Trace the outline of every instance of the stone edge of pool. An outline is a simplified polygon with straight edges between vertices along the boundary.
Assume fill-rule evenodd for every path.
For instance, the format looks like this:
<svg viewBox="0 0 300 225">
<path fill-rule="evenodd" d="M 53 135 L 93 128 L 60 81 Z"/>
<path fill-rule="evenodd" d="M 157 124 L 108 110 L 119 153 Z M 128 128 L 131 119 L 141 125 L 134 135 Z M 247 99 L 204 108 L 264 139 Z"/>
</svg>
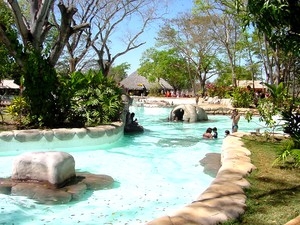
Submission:
<svg viewBox="0 0 300 225">
<path fill-rule="evenodd" d="M 221 156 L 221 166 L 215 178 L 208 188 L 194 201 L 190 204 L 170 214 L 153 220 L 147 223 L 147 225 L 197 225 L 204 224 L 209 225 L 217 224 L 237 217 L 245 212 L 246 206 L 246 196 L 244 190 L 250 186 L 249 182 L 244 178 L 256 168 L 251 162 L 250 156 L 251 152 L 243 146 L 243 142 L 239 139 L 247 133 L 241 132 L 237 132 L 227 137 L 223 140 Z"/>
<path fill-rule="evenodd" d="M 246 208 L 246 195 L 243 189 L 250 188 L 250 183 L 244 178 L 248 175 L 256 168 L 251 162 L 250 156 L 251 152 L 243 146 L 242 137 L 250 133 L 238 132 L 230 135 L 223 140 L 221 151 L 221 166 L 215 178 L 208 188 L 193 202 L 178 210 L 169 215 L 154 219 L 146 224 L 149 225 L 213 225 L 225 222 L 231 219 L 235 219 L 245 212 Z M 298 225 L 300 222 L 300 215 L 285 224 L 286 225 Z"/>
<path fill-rule="evenodd" d="M 0 143 L 5 142 L 10 143 L 13 139 L 20 143 L 25 142 L 38 142 L 43 138 L 50 142 L 54 140 L 63 142 L 67 144 L 67 141 L 72 141 L 76 135 L 80 139 L 86 137 L 99 140 L 104 137 L 108 137 L 108 139 L 104 142 L 99 141 L 99 144 L 103 144 L 108 143 L 115 141 L 120 138 L 120 135 L 124 133 L 123 131 L 124 127 L 124 123 L 120 122 L 115 122 L 105 125 L 101 125 L 96 127 L 78 128 L 69 128 L 47 129 L 43 130 L 43 129 L 16 130 L 4 131 L 0 131 Z"/>
</svg>

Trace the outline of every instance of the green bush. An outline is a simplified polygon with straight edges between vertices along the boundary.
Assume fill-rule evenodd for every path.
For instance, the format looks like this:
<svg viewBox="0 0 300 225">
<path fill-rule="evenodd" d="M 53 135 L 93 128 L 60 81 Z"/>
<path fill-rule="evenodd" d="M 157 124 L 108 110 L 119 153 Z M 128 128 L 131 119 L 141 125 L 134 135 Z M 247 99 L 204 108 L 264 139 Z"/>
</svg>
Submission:
<svg viewBox="0 0 300 225">
<path fill-rule="evenodd" d="M 289 109 L 291 110 L 283 110 L 282 115 L 285 122 L 284 128 L 284 132 L 290 134 L 295 143 L 295 147 L 300 148 L 300 110 L 298 109 L 293 111 L 293 108 Z"/>
<path fill-rule="evenodd" d="M 254 102 L 254 97 L 252 92 L 246 88 L 236 87 L 232 92 L 232 103 L 233 107 L 242 108 L 249 108 Z"/>
<path fill-rule="evenodd" d="M 67 103 L 63 111 L 66 116 L 66 125 L 71 127 L 94 126 L 101 124 L 110 123 L 110 122 L 119 120 L 123 109 L 123 104 L 121 99 L 122 91 L 112 79 L 103 76 L 101 72 L 89 71 L 88 73 L 84 74 L 80 72 L 74 72 L 68 77 L 61 77 L 62 88 L 65 90 L 63 100 Z"/>
<path fill-rule="evenodd" d="M 29 110 L 29 106 L 24 97 L 20 96 L 16 96 L 12 101 L 10 105 L 5 108 L 5 112 L 9 114 L 11 116 L 13 120 L 17 122 L 17 124 L 19 127 L 23 127 L 27 125 L 29 122 L 28 114 Z"/>
<path fill-rule="evenodd" d="M 286 166 L 299 167 L 300 165 L 300 149 L 297 149 L 295 143 L 293 139 L 287 139 L 282 142 L 282 148 L 279 150 L 278 155 L 276 159 L 273 163 L 273 165 L 281 165 Z"/>
<path fill-rule="evenodd" d="M 208 83 L 205 88 L 206 89 L 206 93 L 211 97 L 218 96 L 220 98 L 229 98 L 230 94 L 232 90 L 232 88 L 228 86 L 217 85 L 212 83 Z"/>
</svg>

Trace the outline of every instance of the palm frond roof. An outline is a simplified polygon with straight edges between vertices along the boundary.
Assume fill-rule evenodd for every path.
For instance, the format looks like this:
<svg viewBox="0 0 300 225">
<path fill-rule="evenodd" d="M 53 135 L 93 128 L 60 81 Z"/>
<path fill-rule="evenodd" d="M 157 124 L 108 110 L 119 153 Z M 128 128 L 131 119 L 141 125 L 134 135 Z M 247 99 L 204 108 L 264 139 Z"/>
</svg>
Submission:
<svg viewBox="0 0 300 225">
<path fill-rule="evenodd" d="M 3 89 L 1 88 L 5 89 L 4 88 L 14 89 L 18 89 L 21 87 L 13 82 L 15 81 L 13 80 L 1 80 L 0 83 L 0 88 Z"/>
<path fill-rule="evenodd" d="M 173 88 L 167 81 L 161 78 L 160 77 L 159 82 L 153 82 L 153 83 L 148 81 L 147 78 L 144 77 L 138 74 L 137 72 L 138 71 L 134 72 L 120 82 L 120 86 L 121 85 L 125 88 L 131 90 L 143 90 L 144 87 L 148 90 L 152 88 L 153 87 L 157 86 L 158 83 L 163 89 L 169 90 L 172 90 Z"/>
</svg>

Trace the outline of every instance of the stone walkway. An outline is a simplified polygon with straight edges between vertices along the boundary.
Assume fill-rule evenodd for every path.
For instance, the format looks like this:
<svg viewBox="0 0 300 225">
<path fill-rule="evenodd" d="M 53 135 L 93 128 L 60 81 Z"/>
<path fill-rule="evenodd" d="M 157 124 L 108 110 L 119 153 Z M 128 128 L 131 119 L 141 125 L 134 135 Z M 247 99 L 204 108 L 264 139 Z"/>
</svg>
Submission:
<svg viewBox="0 0 300 225">
<path fill-rule="evenodd" d="M 225 138 L 222 145 L 221 166 L 217 174 L 215 179 L 211 184 L 195 201 L 170 215 L 167 215 L 149 222 L 147 225 L 214 225 L 237 217 L 245 212 L 246 206 L 246 196 L 243 190 L 251 186 L 245 178 L 256 167 L 251 163 L 250 156 L 250 151 L 243 146 L 243 142 L 239 139 L 246 133 L 238 132 Z"/>
</svg>

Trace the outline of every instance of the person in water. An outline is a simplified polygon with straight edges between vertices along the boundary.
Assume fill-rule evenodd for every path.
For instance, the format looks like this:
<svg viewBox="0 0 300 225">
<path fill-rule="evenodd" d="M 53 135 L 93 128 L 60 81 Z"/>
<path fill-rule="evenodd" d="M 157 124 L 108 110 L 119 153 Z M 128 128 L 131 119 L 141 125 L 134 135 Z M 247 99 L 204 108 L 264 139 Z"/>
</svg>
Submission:
<svg viewBox="0 0 300 225">
<path fill-rule="evenodd" d="M 203 138 L 206 139 L 212 139 L 213 137 L 212 132 L 212 128 L 208 127 L 210 128 L 207 128 L 206 132 L 203 134 Z"/>
<path fill-rule="evenodd" d="M 229 134 L 230 136 L 230 131 L 229 130 L 225 130 L 225 136 L 226 138 Z"/>
<path fill-rule="evenodd" d="M 233 109 L 231 117 L 232 121 L 232 133 L 237 132 L 238 130 L 238 123 L 240 119 L 240 116 L 237 109 Z"/>
<path fill-rule="evenodd" d="M 218 132 L 216 127 L 215 127 L 211 130 L 213 131 L 213 135 L 212 135 L 214 139 L 218 138 Z"/>
</svg>

